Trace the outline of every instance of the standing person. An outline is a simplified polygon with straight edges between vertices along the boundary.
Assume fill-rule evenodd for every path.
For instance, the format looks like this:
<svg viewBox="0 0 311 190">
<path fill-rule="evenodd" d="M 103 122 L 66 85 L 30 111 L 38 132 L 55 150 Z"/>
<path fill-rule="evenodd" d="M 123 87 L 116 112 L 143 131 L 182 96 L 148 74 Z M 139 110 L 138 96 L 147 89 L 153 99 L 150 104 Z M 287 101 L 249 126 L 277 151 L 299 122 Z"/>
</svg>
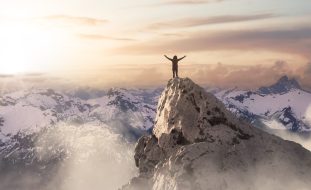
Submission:
<svg viewBox="0 0 311 190">
<path fill-rule="evenodd" d="M 183 56 L 183 57 L 178 59 L 176 55 L 172 58 L 174 59 L 169 58 L 168 56 L 164 55 L 165 57 L 171 61 L 172 61 L 172 68 L 173 74 L 173 78 L 178 77 L 178 62 L 185 58 L 187 56 Z"/>
</svg>

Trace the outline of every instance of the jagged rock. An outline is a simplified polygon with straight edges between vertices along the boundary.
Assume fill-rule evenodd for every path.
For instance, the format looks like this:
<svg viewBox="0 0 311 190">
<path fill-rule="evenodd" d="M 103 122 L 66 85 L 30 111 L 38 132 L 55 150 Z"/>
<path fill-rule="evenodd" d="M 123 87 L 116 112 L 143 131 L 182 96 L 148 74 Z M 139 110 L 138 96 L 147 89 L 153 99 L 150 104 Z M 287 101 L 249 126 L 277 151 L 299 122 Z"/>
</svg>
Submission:
<svg viewBox="0 0 311 190">
<path fill-rule="evenodd" d="M 152 174 L 154 168 L 159 162 L 161 160 L 165 157 L 165 153 L 164 153 L 163 149 L 158 146 L 158 141 L 156 137 L 154 136 L 145 136 L 141 138 L 140 138 L 135 148 L 135 153 L 134 157 L 135 161 L 137 167 L 139 167 L 139 171 L 140 173 L 144 173 L 145 175 Z"/>
<path fill-rule="evenodd" d="M 225 109 L 224 105 L 213 96 L 187 78 L 186 79 L 176 78 L 169 81 L 159 100 L 155 125 L 152 136 L 144 136 L 138 141 L 135 151 L 135 160 L 140 172 L 139 176 L 135 178 L 122 189 L 182 190 L 227 189 L 303 189 L 311 186 L 311 153 L 300 145 L 269 134 L 251 126 L 247 123 L 236 119 L 230 112 Z"/>
</svg>

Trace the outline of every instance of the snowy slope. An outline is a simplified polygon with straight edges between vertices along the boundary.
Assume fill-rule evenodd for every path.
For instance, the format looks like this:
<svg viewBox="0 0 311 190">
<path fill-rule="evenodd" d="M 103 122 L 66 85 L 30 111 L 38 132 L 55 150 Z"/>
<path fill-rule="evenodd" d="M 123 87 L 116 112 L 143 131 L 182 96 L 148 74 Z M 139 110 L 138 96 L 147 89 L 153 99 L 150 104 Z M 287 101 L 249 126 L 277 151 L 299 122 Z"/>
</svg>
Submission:
<svg viewBox="0 0 311 190">
<path fill-rule="evenodd" d="M 74 92 L 55 91 L 50 89 L 28 89 L 0 95 L 0 188 L 9 190 L 22 189 L 26 190 L 37 189 L 51 190 L 58 189 L 70 189 L 81 190 L 89 188 L 98 189 L 105 187 L 109 189 L 116 189 L 130 178 L 136 171 L 132 165 L 133 161 L 132 151 L 134 141 L 152 127 L 157 101 L 160 91 L 153 90 L 129 89 L 131 90 L 113 88 L 107 91 L 95 92 L 91 92 L 87 98 L 78 95 Z"/>
<path fill-rule="evenodd" d="M 298 82 L 293 79 L 291 80 L 286 77 L 282 77 L 277 83 L 269 87 L 262 87 L 255 91 L 246 91 L 235 89 L 219 91 L 215 94 L 220 100 L 224 102 L 227 108 L 239 116 L 247 119 L 253 122 L 258 120 L 272 128 L 279 128 L 288 129 L 294 131 L 311 131 L 310 127 L 311 125 L 310 115 L 311 101 L 311 93 L 308 92 L 300 88 Z"/>
<path fill-rule="evenodd" d="M 102 121 L 106 122 L 113 121 L 124 121 L 129 125 L 142 130 L 147 130 L 153 127 L 153 119 L 155 114 L 156 108 L 156 103 L 157 95 L 152 94 L 154 97 L 150 99 L 147 104 L 143 95 L 139 94 L 143 91 L 135 90 L 117 89 L 113 88 L 108 91 L 106 95 L 101 97 L 88 100 L 88 103 L 96 107 L 90 113 L 90 117 L 98 117 Z"/>
<path fill-rule="evenodd" d="M 44 127 L 57 124 L 60 121 L 77 124 L 81 124 L 89 122 L 95 122 L 107 124 L 118 122 L 118 128 L 121 125 L 127 125 L 122 127 L 127 127 L 142 130 L 147 130 L 151 128 L 153 124 L 153 120 L 155 113 L 157 97 L 158 97 L 157 93 L 149 92 L 150 97 L 145 99 L 147 91 L 140 90 L 111 89 L 99 97 L 90 98 L 86 100 L 73 96 L 68 93 L 59 92 L 49 89 L 31 89 L 29 90 L 24 90 L 11 93 L 5 94 L 0 97 L 0 130 L 2 134 L 15 134 L 20 131 L 28 130 L 33 132 Z"/>
<path fill-rule="evenodd" d="M 87 121 L 89 115 L 86 113 L 90 110 L 91 106 L 75 98 L 71 98 L 58 92 L 56 92 L 50 89 L 44 90 L 25 90 L 12 93 L 6 94 L 0 97 L 0 117 L 4 120 L 0 129 L 3 134 L 15 134 L 20 131 L 27 130 L 33 132 L 43 127 L 46 127 L 54 124 L 60 121 L 71 121 L 77 118 L 82 118 Z"/>
</svg>

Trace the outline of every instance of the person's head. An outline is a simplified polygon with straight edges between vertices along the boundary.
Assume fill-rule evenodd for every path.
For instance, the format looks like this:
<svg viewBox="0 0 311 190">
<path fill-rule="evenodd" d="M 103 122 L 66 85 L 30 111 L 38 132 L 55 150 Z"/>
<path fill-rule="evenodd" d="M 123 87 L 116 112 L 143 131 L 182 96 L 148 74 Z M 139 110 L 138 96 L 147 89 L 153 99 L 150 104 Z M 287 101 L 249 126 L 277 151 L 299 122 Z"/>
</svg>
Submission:
<svg viewBox="0 0 311 190">
<path fill-rule="evenodd" d="M 177 58 L 176 54 L 173 58 L 173 59 L 177 59 Z"/>
</svg>

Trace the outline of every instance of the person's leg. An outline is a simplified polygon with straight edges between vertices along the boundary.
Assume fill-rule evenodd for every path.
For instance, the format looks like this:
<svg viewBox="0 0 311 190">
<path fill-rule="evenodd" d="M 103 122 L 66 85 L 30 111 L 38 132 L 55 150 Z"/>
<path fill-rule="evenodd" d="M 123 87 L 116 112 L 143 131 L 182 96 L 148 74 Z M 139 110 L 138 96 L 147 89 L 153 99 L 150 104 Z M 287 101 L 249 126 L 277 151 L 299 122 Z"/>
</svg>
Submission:
<svg viewBox="0 0 311 190">
<path fill-rule="evenodd" d="M 172 70 L 173 74 L 173 78 L 175 78 L 175 70 L 174 69 Z"/>
<path fill-rule="evenodd" d="M 178 66 L 175 71 L 176 73 L 176 77 L 178 77 Z"/>
</svg>

